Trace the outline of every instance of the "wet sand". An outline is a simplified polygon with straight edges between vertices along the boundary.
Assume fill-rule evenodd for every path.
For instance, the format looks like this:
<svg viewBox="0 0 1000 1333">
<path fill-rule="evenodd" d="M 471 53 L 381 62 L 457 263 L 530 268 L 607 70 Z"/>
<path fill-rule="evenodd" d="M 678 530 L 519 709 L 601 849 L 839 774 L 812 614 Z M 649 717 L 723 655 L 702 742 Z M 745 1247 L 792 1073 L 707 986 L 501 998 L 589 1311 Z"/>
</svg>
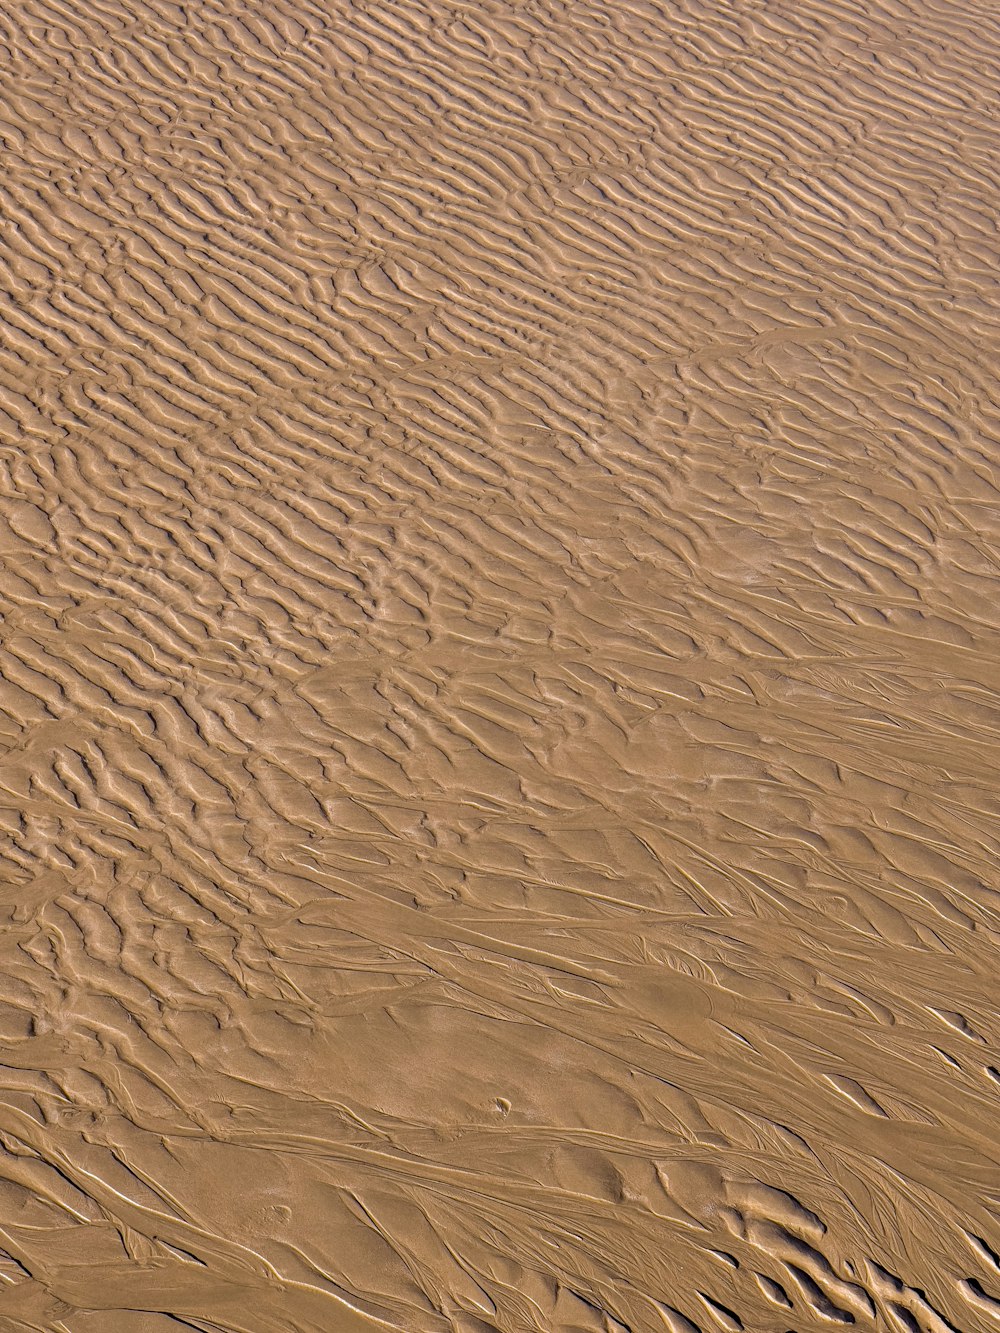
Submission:
<svg viewBox="0 0 1000 1333">
<path fill-rule="evenodd" d="M 0 754 L 0 1333 L 655 1333 L 805 1333 L 851 1324 L 874 1333 L 987 1333 L 1000 1327 L 1000 1064 L 997 1005 L 1000 811 L 1000 390 L 1000 14 L 985 2 L 483 0 L 25 1 L 0 12 Z"/>
</svg>

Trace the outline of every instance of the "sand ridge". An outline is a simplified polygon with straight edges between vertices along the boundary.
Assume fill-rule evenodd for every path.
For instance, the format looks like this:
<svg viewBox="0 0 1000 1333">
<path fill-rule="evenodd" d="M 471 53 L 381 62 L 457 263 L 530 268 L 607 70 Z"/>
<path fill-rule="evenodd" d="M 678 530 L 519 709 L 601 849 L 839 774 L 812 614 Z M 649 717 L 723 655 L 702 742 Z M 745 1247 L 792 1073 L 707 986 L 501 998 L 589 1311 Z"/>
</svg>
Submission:
<svg viewBox="0 0 1000 1333">
<path fill-rule="evenodd" d="M 988 1333 L 1000 1319 L 1000 1065 L 996 1000 L 1000 722 L 998 694 L 999 15 L 977 2 L 427 0 L 24 2 L 0 10 L 0 1039 L 0 1331 L 49 1333 L 655 1333 L 807 1333 L 840 1325 L 896 1333 Z"/>
</svg>

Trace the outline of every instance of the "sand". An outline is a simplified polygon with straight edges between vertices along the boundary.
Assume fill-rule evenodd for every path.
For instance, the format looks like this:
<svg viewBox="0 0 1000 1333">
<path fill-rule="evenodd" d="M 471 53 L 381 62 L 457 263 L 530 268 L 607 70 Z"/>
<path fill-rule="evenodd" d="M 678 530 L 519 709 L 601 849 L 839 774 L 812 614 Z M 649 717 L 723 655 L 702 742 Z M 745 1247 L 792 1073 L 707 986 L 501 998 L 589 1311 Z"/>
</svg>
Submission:
<svg viewBox="0 0 1000 1333">
<path fill-rule="evenodd" d="M 807 1333 L 849 1324 L 874 1333 L 987 1333 L 1000 1327 L 1000 935 L 1000 449 L 1000 11 L 976 0 L 276 0 L 24 0 L 1 11 L 0 94 L 0 1333 L 718 1333 Z"/>
</svg>

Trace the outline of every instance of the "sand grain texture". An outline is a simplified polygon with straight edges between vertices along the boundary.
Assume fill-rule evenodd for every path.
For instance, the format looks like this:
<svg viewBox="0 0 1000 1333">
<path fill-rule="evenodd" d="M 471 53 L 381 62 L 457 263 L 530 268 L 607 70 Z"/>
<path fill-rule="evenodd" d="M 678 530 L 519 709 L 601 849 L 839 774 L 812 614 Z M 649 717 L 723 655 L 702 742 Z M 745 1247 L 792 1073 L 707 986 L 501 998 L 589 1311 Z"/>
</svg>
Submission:
<svg viewBox="0 0 1000 1333">
<path fill-rule="evenodd" d="M 0 1039 L 0 1329 L 5 1333 L 532 1333 L 806 1333 L 845 1325 L 893 1333 L 983 1333 L 1000 1328 L 1000 1058 L 997 1043 L 1000 303 L 1000 16 L 994 4 L 898 0 L 334 1 L 26 0 L 0 9 Z"/>
</svg>

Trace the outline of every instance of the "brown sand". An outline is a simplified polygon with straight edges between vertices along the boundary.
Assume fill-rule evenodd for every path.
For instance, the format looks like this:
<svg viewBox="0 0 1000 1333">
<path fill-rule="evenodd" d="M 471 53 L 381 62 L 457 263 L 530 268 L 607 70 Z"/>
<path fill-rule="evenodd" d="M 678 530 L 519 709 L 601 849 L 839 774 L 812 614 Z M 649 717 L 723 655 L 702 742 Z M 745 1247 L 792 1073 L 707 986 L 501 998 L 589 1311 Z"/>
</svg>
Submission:
<svg viewBox="0 0 1000 1333">
<path fill-rule="evenodd" d="M 858 1330 L 982 1333 L 1000 1328 L 1000 1058 L 998 1054 L 1000 453 L 1000 10 L 978 0 L 277 0 L 23 0 L 2 10 L 2 294 L 0 932 L 0 1333 L 375 1333 L 688 1333 Z"/>
</svg>

